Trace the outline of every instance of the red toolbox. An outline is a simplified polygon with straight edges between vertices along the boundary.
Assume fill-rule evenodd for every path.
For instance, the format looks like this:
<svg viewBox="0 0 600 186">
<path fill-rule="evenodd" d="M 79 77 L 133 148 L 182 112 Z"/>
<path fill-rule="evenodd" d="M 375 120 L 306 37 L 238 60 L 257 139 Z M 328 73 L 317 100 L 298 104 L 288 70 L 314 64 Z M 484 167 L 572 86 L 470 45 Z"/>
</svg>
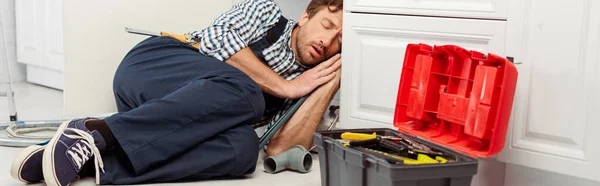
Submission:
<svg viewBox="0 0 600 186">
<path fill-rule="evenodd" d="M 454 45 L 432 46 L 425 44 L 409 44 L 406 50 L 397 97 L 393 125 L 399 130 L 384 129 L 359 129 L 320 131 L 314 132 L 314 141 L 319 151 L 322 185 L 332 186 L 377 185 L 434 185 L 469 185 L 472 177 L 477 171 L 477 158 L 486 158 L 500 152 L 504 146 L 516 85 L 518 73 L 513 63 L 503 57 L 493 54 L 486 55 L 476 51 L 471 51 Z M 390 135 L 405 136 L 439 151 L 453 156 L 455 161 L 437 164 L 413 165 L 404 165 L 390 164 L 374 154 L 356 150 L 339 142 L 340 137 L 344 132 L 376 133 L 380 135 Z"/>
</svg>

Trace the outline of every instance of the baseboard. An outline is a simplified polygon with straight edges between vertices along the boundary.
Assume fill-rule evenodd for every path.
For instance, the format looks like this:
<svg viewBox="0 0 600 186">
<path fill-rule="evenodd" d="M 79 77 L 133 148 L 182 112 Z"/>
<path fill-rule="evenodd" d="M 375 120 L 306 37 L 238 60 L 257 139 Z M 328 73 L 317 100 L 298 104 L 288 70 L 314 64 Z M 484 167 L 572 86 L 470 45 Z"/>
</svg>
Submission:
<svg viewBox="0 0 600 186">
<path fill-rule="evenodd" d="M 600 182 L 571 176 L 538 169 L 526 167 L 508 163 L 510 164 L 506 164 L 506 171 L 505 186 L 596 186 L 600 185 Z M 567 168 L 576 168 L 574 167 L 564 167 Z"/>
</svg>

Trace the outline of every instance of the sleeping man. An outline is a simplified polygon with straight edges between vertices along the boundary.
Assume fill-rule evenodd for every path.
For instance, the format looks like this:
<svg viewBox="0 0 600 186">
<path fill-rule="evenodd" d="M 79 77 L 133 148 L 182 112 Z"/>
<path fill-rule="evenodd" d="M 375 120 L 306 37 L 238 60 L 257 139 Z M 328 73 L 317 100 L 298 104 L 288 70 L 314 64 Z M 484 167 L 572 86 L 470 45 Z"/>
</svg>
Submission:
<svg viewBox="0 0 600 186">
<path fill-rule="evenodd" d="M 308 148 L 312 143 L 312 135 L 340 85 L 343 0 L 312 0 L 301 17 L 296 21 L 283 17 L 278 5 L 271 0 L 244 0 L 219 16 L 207 28 L 187 33 L 189 41 L 198 44 L 198 49 L 171 37 L 151 37 L 134 46 L 122 60 L 114 77 L 113 87 L 118 113 L 102 119 L 89 117 L 73 119 L 63 123 L 48 144 L 28 147 L 14 161 L 11 173 L 14 178 L 29 183 L 44 182 L 49 185 L 68 185 L 84 176 L 95 176 L 97 184 L 128 184 L 153 183 L 243 176 L 254 172 L 259 153 L 258 144 L 259 138 L 254 129 L 259 126 L 272 125 L 298 98 L 309 95 L 307 99 L 286 124 L 270 141 L 266 150 L 267 155 L 275 155 L 298 145 Z"/>
</svg>

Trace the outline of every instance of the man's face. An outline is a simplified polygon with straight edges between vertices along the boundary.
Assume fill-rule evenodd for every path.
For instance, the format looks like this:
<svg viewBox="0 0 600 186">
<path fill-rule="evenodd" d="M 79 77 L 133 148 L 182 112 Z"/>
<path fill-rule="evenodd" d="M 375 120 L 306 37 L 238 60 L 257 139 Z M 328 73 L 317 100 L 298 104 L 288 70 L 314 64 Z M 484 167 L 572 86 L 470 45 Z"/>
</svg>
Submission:
<svg viewBox="0 0 600 186">
<path fill-rule="evenodd" d="M 304 13 L 299 22 L 299 29 L 296 37 L 296 53 L 300 62 L 306 65 L 316 65 L 325 60 L 340 52 L 342 41 L 342 23 L 343 11 L 339 10 L 335 12 L 331 12 L 328 8 L 324 7 L 309 19 L 307 13 Z M 333 11 L 334 7 L 331 8 Z"/>
</svg>

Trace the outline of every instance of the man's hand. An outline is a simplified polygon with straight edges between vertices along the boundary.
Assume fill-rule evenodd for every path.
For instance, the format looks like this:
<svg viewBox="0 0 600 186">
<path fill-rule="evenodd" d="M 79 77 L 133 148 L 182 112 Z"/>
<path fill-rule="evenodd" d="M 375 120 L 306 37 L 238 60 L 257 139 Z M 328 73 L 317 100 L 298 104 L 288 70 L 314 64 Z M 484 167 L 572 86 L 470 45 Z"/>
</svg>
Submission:
<svg viewBox="0 0 600 186">
<path fill-rule="evenodd" d="M 327 86 L 337 91 L 339 89 L 341 82 L 341 68 L 338 68 L 335 73 L 336 75 L 332 80 L 323 85 L 323 86 Z"/>
<path fill-rule="evenodd" d="M 311 69 L 306 71 L 295 79 L 287 82 L 290 88 L 288 95 L 292 98 L 298 98 L 306 95 L 311 92 L 316 88 L 332 80 L 337 76 L 340 76 L 336 72 L 340 69 L 341 65 L 340 54 L 337 54 L 326 61 L 325 61 L 315 67 Z"/>
<path fill-rule="evenodd" d="M 286 92 L 288 88 L 287 83 L 288 81 L 284 79 L 272 70 L 257 58 L 251 50 L 251 49 L 247 47 L 232 55 L 229 59 L 225 60 L 225 62 L 242 71 L 255 81 L 260 87 L 262 91 L 277 97 L 287 97 L 288 92 Z"/>
<path fill-rule="evenodd" d="M 318 127 L 332 99 L 334 98 L 340 87 L 341 75 L 341 68 L 338 68 L 335 72 L 336 76 L 331 80 L 315 89 L 306 100 L 287 122 L 272 138 L 266 151 L 268 156 L 272 156 L 288 150 L 297 144 L 304 146 L 307 150 L 313 143 L 312 134 Z"/>
</svg>

